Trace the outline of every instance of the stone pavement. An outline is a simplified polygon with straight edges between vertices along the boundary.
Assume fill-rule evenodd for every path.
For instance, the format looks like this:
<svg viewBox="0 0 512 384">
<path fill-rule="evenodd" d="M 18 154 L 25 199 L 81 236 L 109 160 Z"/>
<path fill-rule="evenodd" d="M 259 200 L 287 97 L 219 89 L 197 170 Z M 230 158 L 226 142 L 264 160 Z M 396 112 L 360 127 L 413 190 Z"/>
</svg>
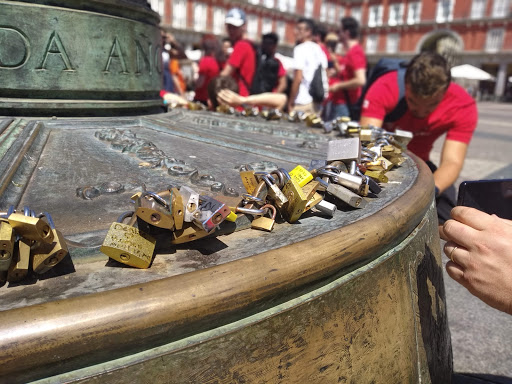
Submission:
<svg viewBox="0 0 512 384">
<path fill-rule="evenodd" d="M 512 384 L 512 316 L 491 308 L 469 293 L 466 289 L 455 282 L 444 272 L 448 318 L 452 341 L 454 369 L 453 383 L 458 384 L 466 383 L 473 384 L 493 383 Z M 456 184 L 457 186 L 464 180 L 512 178 L 512 104 L 483 102 L 478 104 L 479 114 L 479 123 L 469 148 L 463 171 Z M 436 142 L 431 160 L 438 163 L 444 137 Z M 449 259 L 443 254 L 443 265 Z M 441 250 L 445 242 L 441 241 Z"/>
</svg>

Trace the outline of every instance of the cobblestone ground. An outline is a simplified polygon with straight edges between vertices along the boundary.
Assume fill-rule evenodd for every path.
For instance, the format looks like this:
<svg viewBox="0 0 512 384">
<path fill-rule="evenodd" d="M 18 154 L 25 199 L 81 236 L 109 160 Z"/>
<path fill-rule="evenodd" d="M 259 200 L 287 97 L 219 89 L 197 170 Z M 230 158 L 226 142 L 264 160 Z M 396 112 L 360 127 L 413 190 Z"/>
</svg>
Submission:
<svg viewBox="0 0 512 384">
<path fill-rule="evenodd" d="M 448 316 L 453 348 L 454 374 L 453 383 L 468 383 L 472 384 L 487 383 L 512 383 L 512 316 L 506 314 L 489 307 L 472 295 L 464 288 L 452 280 L 445 271 L 444 275 L 446 288 Z M 512 104 L 483 102 L 478 104 L 479 114 L 478 126 L 469 148 L 463 171 L 456 184 L 466 180 L 512 178 Z M 438 164 L 444 138 L 440 138 L 434 147 L 432 160 Z M 443 264 L 449 260 L 443 253 Z M 442 240 L 441 247 L 445 244 Z"/>
</svg>

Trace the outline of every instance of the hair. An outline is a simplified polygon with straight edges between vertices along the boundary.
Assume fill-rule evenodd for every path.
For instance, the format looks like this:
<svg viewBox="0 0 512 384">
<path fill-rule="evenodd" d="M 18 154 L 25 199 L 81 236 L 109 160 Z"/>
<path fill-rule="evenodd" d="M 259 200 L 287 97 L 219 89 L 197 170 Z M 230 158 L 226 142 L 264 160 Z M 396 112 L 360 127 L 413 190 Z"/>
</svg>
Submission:
<svg viewBox="0 0 512 384">
<path fill-rule="evenodd" d="M 301 17 L 297 22 L 297 24 L 302 24 L 300 23 L 306 24 L 307 28 L 313 33 L 315 29 L 315 24 L 313 20 L 314 19 Z"/>
<path fill-rule="evenodd" d="M 211 35 L 204 35 L 202 41 L 202 48 L 205 52 L 205 56 L 212 56 L 216 59 L 219 64 L 225 62 L 226 58 L 222 49 L 221 45 L 216 37 Z"/>
<path fill-rule="evenodd" d="M 217 108 L 219 104 L 217 100 L 217 96 L 220 91 L 224 89 L 228 89 L 238 93 L 239 89 L 236 81 L 233 77 L 229 76 L 218 76 L 213 78 L 208 85 L 208 96 L 214 110 Z"/>
<path fill-rule="evenodd" d="M 265 34 L 262 37 L 262 41 L 266 40 L 270 41 L 274 44 L 277 45 L 279 40 L 278 36 L 276 33 L 272 32 Z"/>
<path fill-rule="evenodd" d="M 313 34 L 318 36 L 320 37 L 320 41 L 324 41 L 327 35 L 327 28 L 325 25 L 321 24 L 316 24 L 313 31 Z"/>
<path fill-rule="evenodd" d="M 343 17 L 341 20 L 341 26 L 343 31 L 349 31 L 349 35 L 351 39 L 355 39 L 359 37 L 359 23 L 354 17 L 348 16 L 347 17 Z"/>
<path fill-rule="evenodd" d="M 446 60 L 439 54 L 432 52 L 422 52 L 414 57 L 408 65 L 405 76 L 405 83 L 410 86 L 415 95 L 423 97 L 430 97 L 442 90 L 444 93 L 450 84 L 451 80 L 451 74 Z"/>
</svg>

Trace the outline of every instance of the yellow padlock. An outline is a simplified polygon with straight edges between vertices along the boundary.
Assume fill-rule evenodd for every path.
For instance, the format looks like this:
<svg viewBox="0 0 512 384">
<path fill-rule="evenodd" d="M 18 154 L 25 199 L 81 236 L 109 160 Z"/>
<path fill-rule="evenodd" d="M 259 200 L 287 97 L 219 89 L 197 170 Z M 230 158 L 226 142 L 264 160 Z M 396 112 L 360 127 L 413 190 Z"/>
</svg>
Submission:
<svg viewBox="0 0 512 384">
<path fill-rule="evenodd" d="M 182 229 L 172 232 L 172 237 L 171 244 L 180 244 L 196 240 L 204 237 L 210 234 L 194 224 L 185 222 Z"/>
<path fill-rule="evenodd" d="M 61 232 L 54 228 L 52 230 L 54 236 L 54 240 L 52 244 L 40 243 L 40 246 L 33 250 L 32 264 L 32 268 L 36 273 L 41 274 L 46 272 L 63 260 L 68 253 L 68 250 L 66 242 Z"/>
<path fill-rule="evenodd" d="M 11 263 L 13 253 L 14 243 L 14 234 L 11 226 L 6 219 L 0 219 L 0 271 L 7 271 Z"/>
<path fill-rule="evenodd" d="M 170 199 L 171 194 L 169 190 L 165 190 L 156 194 L 145 192 L 139 198 L 137 194 L 132 196 L 132 200 L 138 199 L 135 212 L 136 216 L 140 218 L 149 224 L 160 228 L 172 230 L 174 229 L 174 218 L 165 199 Z M 158 196 L 161 200 L 157 200 Z"/>
<path fill-rule="evenodd" d="M 290 177 L 296 181 L 299 185 L 301 187 L 303 187 L 312 180 L 313 180 L 313 175 L 307 170 L 303 167 L 299 165 L 297 165 L 294 169 L 289 172 Z"/>
<path fill-rule="evenodd" d="M 20 281 L 27 276 L 29 268 L 30 260 L 30 240 L 21 239 L 17 241 L 14 259 L 11 264 L 8 271 L 7 277 L 7 281 L 12 282 L 16 282 Z"/>
<path fill-rule="evenodd" d="M 40 218 L 33 217 L 18 213 L 13 213 L 9 215 L 8 220 L 14 231 L 18 235 L 26 239 L 36 241 L 41 241 L 47 243 L 53 243 L 53 232 L 52 232 L 49 224 Z"/>
</svg>

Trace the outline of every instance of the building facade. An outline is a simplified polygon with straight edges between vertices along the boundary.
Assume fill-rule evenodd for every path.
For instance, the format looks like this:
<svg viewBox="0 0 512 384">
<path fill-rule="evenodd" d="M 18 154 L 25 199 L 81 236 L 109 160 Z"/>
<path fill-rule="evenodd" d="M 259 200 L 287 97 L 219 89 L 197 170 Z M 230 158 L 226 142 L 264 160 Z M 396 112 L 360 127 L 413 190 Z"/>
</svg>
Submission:
<svg viewBox="0 0 512 384">
<path fill-rule="evenodd" d="M 434 50 L 446 56 L 452 65 L 469 64 L 479 67 L 495 76 L 496 80 L 487 86 L 496 98 L 501 99 L 510 91 L 512 76 L 512 0 L 316 0 L 253 0 L 243 1 L 221 0 L 150 0 L 151 7 L 160 14 L 162 27 L 173 32 L 179 40 L 188 45 L 198 42 L 202 33 L 211 33 L 221 36 L 225 36 L 224 17 L 227 10 L 235 6 L 245 9 L 247 16 L 247 36 L 257 42 L 263 33 L 275 31 L 280 39 L 280 52 L 290 54 L 294 44 L 294 26 L 298 17 L 310 17 L 335 31 L 339 28 L 339 19 L 344 16 L 352 16 L 361 22 L 362 30 L 362 43 L 366 51 L 369 63 L 374 64 L 380 57 L 398 57 L 409 58 L 424 50 Z"/>
</svg>

